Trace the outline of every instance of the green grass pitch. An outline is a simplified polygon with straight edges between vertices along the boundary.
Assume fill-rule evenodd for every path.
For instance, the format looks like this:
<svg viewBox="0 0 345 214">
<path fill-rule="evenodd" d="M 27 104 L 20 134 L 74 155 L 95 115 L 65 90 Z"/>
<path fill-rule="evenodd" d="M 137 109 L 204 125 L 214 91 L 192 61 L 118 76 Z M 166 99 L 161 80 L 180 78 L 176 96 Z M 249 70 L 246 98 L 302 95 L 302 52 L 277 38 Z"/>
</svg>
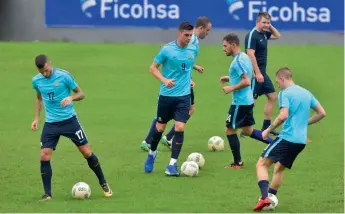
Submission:
<svg viewBox="0 0 345 214">
<path fill-rule="evenodd" d="M 193 77 L 195 81 L 196 111 L 191 120 L 186 126 L 184 146 L 180 156 L 179 167 L 190 152 L 202 152 L 207 162 L 197 178 L 169 178 L 164 175 L 165 167 L 170 158 L 170 152 L 160 145 L 154 173 L 148 175 L 143 172 L 143 164 L 147 154 L 141 151 L 139 147 L 147 132 L 155 113 L 159 83 L 147 71 L 160 45 L 126 44 L 25 43 L 0 43 L 0 70 L 1 74 L 0 113 L 1 172 L 0 177 L 0 212 L 250 212 L 260 194 L 255 175 L 255 163 L 266 145 L 247 138 L 241 139 L 241 152 L 246 165 L 242 170 L 224 169 L 225 165 L 230 163 L 232 156 L 226 140 L 225 152 L 213 153 L 207 151 L 207 141 L 211 136 L 218 135 L 225 139 L 224 130 L 227 111 L 231 102 L 231 96 L 223 94 L 219 81 L 219 77 L 227 74 L 232 58 L 224 55 L 221 44 L 212 46 L 202 45 L 197 63 L 205 67 L 205 73 L 201 75 L 194 71 Z M 343 47 L 331 46 L 279 46 L 269 45 L 268 72 L 272 78 L 274 73 L 280 66 L 288 66 L 292 68 L 295 82 L 313 92 L 326 109 L 327 117 L 320 123 L 310 127 L 308 135 L 312 140 L 296 161 L 292 170 L 286 172 L 284 183 L 278 193 L 279 205 L 276 212 L 344 212 L 344 120 L 344 86 Z M 39 169 L 40 135 L 44 120 L 44 113 L 41 118 L 39 131 L 34 133 L 29 129 L 34 116 L 35 93 L 31 85 L 31 79 L 37 72 L 34 65 L 34 57 L 42 53 L 49 55 L 54 66 L 70 71 L 86 94 L 86 99 L 75 105 L 80 120 L 87 134 L 92 148 L 100 160 L 106 177 L 114 192 L 113 198 L 104 198 L 95 176 L 72 142 L 62 137 L 52 158 L 53 178 L 53 201 L 37 202 L 43 192 Z M 71 196 L 71 188 L 78 181 L 86 182 L 91 185 L 92 195 L 89 200 L 82 201 L 74 200 Z M 265 98 L 261 97 L 255 108 L 256 127 L 261 128 Z"/>
</svg>

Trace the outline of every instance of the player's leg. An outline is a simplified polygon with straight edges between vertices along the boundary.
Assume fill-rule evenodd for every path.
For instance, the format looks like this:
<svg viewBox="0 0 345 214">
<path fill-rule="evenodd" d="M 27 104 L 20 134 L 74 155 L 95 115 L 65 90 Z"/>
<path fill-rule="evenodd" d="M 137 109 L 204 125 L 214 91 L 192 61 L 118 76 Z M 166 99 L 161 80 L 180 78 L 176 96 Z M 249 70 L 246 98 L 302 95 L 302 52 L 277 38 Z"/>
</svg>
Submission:
<svg viewBox="0 0 345 214">
<path fill-rule="evenodd" d="M 175 135 L 173 139 L 172 146 L 171 159 L 166 169 L 165 174 L 169 175 L 170 176 L 179 176 L 179 173 L 177 165 L 177 160 L 181 151 L 184 141 L 184 133 L 185 125 L 189 118 L 189 112 L 191 103 L 190 100 L 190 95 L 186 95 L 188 96 L 179 97 L 175 98 L 176 105 L 174 109 L 175 131 Z"/>
<path fill-rule="evenodd" d="M 242 106 L 243 111 L 242 112 L 243 118 L 242 125 L 245 127 L 242 127 L 242 131 L 244 135 L 248 136 L 254 139 L 265 143 L 268 144 L 272 143 L 274 141 L 270 138 L 269 138 L 265 140 L 262 137 L 262 131 L 254 129 L 253 126 L 255 125 L 255 121 L 253 115 L 253 109 L 254 105 L 249 105 L 251 106 Z"/>
<path fill-rule="evenodd" d="M 51 185 L 52 175 L 52 169 L 51 164 L 50 162 L 53 150 L 55 150 L 56 147 L 60 137 L 59 132 L 58 126 L 55 125 L 51 123 L 45 123 L 43 129 L 41 136 L 41 142 L 40 163 L 40 168 L 42 181 L 45 193 L 42 197 L 40 201 L 51 200 L 52 198 L 52 189 Z"/>
<path fill-rule="evenodd" d="M 69 119 L 61 126 L 62 131 L 62 135 L 70 139 L 76 145 L 78 149 L 87 161 L 88 165 L 93 172 L 94 172 L 98 179 L 99 183 L 102 188 L 105 197 L 109 197 L 112 196 L 112 191 L 109 186 L 104 176 L 101 165 L 96 154 L 94 154 L 88 144 L 88 139 L 86 134 L 84 130 L 76 117 L 73 117 Z"/>
<path fill-rule="evenodd" d="M 146 160 L 144 166 L 144 170 L 146 173 L 150 173 L 153 171 L 154 165 L 155 160 L 157 155 L 157 148 L 158 144 L 162 137 L 162 133 L 163 133 L 166 127 L 166 124 L 171 120 L 173 116 L 172 105 L 173 105 L 171 97 L 164 96 L 160 96 L 158 101 L 157 112 L 157 122 L 154 130 L 152 136 L 151 146 Z"/>
<path fill-rule="evenodd" d="M 274 167 L 273 175 L 270 186 L 268 192 L 269 193 L 276 195 L 279 188 L 283 181 L 283 177 L 285 169 L 285 166 L 283 165 L 279 162 L 277 162 Z"/>
<path fill-rule="evenodd" d="M 263 90 L 263 94 L 265 94 L 267 98 L 264 108 L 264 120 L 262 126 L 262 130 L 264 130 L 268 128 L 271 124 L 271 120 L 275 104 L 277 100 L 277 95 L 275 91 L 275 89 L 272 82 L 270 78 L 266 73 L 264 76 Z M 276 136 L 280 135 L 278 134 L 280 133 L 274 130 L 270 133 Z"/>
<path fill-rule="evenodd" d="M 152 140 L 152 136 L 154 132 L 157 121 L 157 120 L 155 117 L 152 122 L 148 133 L 145 139 L 141 144 L 141 146 L 140 146 L 143 151 L 149 151 L 151 142 Z"/>
<path fill-rule="evenodd" d="M 238 168 L 242 168 L 244 165 L 241 157 L 240 148 L 240 143 L 236 131 L 241 125 L 240 116 L 241 118 L 240 106 L 238 105 L 231 105 L 230 109 L 229 109 L 227 118 L 226 123 L 226 128 L 225 132 L 233 155 L 234 162 L 227 166 L 227 168 L 233 168 L 237 169 Z"/>
</svg>

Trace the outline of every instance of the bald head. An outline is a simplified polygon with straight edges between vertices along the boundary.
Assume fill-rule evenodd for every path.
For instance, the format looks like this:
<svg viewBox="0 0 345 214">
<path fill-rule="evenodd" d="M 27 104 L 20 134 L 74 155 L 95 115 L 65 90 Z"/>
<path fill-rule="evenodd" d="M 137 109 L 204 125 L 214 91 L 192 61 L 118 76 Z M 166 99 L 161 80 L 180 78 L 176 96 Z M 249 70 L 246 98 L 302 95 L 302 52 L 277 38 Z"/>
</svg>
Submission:
<svg viewBox="0 0 345 214">
<path fill-rule="evenodd" d="M 282 67 L 284 68 L 280 68 L 276 73 L 276 76 L 282 78 L 286 79 L 287 80 L 291 80 L 292 78 L 292 74 L 291 70 L 287 67 Z"/>
</svg>

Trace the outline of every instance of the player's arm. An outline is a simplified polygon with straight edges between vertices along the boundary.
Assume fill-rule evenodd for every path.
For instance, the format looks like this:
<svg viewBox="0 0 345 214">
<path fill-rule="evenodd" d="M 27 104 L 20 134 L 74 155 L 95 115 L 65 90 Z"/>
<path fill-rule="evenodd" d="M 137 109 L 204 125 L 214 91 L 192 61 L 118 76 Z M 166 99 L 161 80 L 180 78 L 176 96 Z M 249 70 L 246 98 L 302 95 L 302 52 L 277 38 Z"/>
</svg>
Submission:
<svg viewBox="0 0 345 214">
<path fill-rule="evenodd" d="M 85 97 L 84 93 L 78 85 L 75 89 L 73 89 L 74 94 L 72 96 L 71 94 L 72 101 L 79 101 L 84 99 Z"/>
<path fill-rule="evenodd" d="M 226 94 L 230 93 L 230 92 L 234 91 L 247 87 L 251 85 L 251 82 L 249 76 L 248 77 L 247 73 L 243 73 L 241 76 L 241 81 L 237 84 L 230 86 L 224 86 L 223 89 Z"/>
<path fill-rule="evenodd" d="M 265 130 L 268 134 L 269 133 L 277 128 L 282 124 L 283 124 L 288 117 L 289 115 L 289 109 L 285 107 L 281 108 L 280 107 L 280 111 L 279 114 L 272 124 Z"/>
<path fill-rule="evenodd" d="M 198 65 L 194 64 L 193 67 L 193 69 L 197 71 L 202 74 L 204 72 L 204 68 Z"/>
<path fill-rule="evenodd" d="M 247 54 L 249 57 L 253 66 L 254 71 L 255 75 L 256 78 L 258 82 L 263 82 L 264 80 L 264 78 L 258 66 L 257 61 L 255 55 L 255 49 L 247 48 Z"/>
<path fill-rule="evenodd" d="M 316 98 L 312 95 L 311 105 L 310 107 L 317 113 L 315 114 L 309 118 L 308 123 L 308 125 L 312 125 L 312 124 L 316 123 L 322 119 L 326 116 L 326 114 L 325 110 Z"/>
<path fill-rule="evenodd" d="M 170 80 L 166 79 L 161 73 L 159 69 L 160 65 L 159 63 L 158 65 L 158 63 L 154 61 L 151 65 L 149 70 L 152 75 L 161 82 L 165 84 L 165 86 L 169 88 L 174 86 L 174 81 L 175 81 L 174 79 Z"/>
<path fill-rule="evenodd" d="M 41 94 L 37 94 L 36 97 L 35 113 L 35 120 L 37 120 L 38 121 L 40 117 L 40 113 L 42 108 L 42 96 Z"/>
<path fill-rule="evenodd" d="M 280 36 L 281 36 L 279 31 L 272 25 L 270 25 L 269 29 L 271 33 L 271 35 L 269 39 L 272 40 L 276 40 L 280 38 Z"/>
</svg>

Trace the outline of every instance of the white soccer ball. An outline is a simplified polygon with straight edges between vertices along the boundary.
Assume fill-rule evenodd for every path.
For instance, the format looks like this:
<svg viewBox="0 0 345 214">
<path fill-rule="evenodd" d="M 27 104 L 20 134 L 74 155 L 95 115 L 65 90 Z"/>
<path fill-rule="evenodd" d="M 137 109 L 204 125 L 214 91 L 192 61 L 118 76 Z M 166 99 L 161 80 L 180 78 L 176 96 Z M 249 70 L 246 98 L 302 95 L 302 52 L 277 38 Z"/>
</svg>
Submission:
<svg viewBox="0 0 345 214">
<path fill-rule="evenodd" d="M 91 189 L 89 185 L 87 183 L 83 182 L 79 182 L 75 184 L 72 189 L 72 196 L 77 199 L 88 199 L 91 195 Z"/>
<path fill-rule="evenodd" d="M 198 164 L 193 161 L 187 161 L 183 163 L 181 167 L 181 174 L 189 177 L 193 177 L 197 176 L 199 172 L 199 168 Z"/>
<path fill-rule="evenodd" d="M 217 136 L 215 136 L 211 137 L 208 141 L 208 147 L 209 151 L 223 151 L 224 149 L 224 141 L 221 137 Z"/>
<path fill-rule="evenodd" d="M 266 206 L 261 210 L 267 211 L 271 211 L 275 210 L 278 205 L 278 197 L 277 199 L 276 195 L 269 193 L 268 196 L 270 198 L 271 204 L 267 206 Z M 259 201 L 261 198 L 262 197 L 259 197 Z"/>
<path fill-rule="evenodd" d="M 195 153 L 191 153 L 187 158 L 187 161 L 193 161 L 198 164 L 199 168 L 202 168 L 203 167 L 205 163 L 205 159 L 203 155 L 201 153 L 193 152 Z"/>
</svg>

